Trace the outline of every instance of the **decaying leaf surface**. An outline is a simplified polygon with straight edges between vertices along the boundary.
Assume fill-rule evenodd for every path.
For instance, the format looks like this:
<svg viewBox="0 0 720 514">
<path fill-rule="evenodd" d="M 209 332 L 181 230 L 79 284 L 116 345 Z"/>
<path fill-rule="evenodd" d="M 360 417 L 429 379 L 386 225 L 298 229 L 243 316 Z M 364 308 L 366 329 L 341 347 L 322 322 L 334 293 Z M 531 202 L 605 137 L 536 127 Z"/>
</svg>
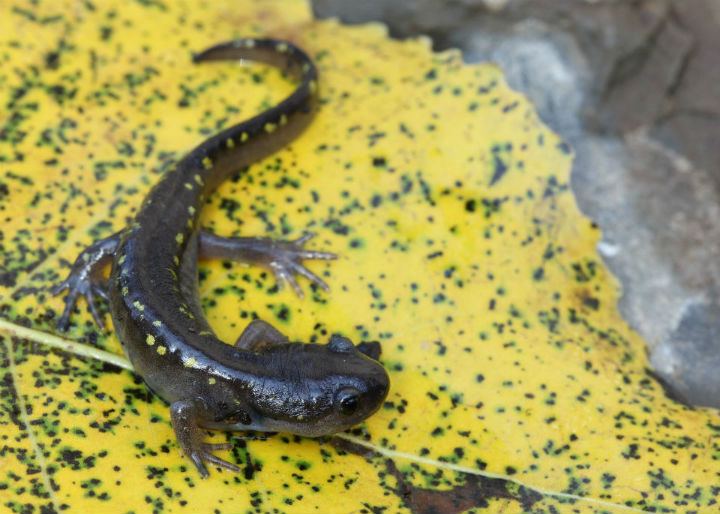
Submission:
<svg viewBox="0 0 720 514">
<path fill-rule="evenodd" d="M 170 427 L 168 409 L 132 373 L 104 362 L 22 339 L 5 338 L 0 348 L 3 369 L 0 402 L 0 512 L 534 512 L 717 511 L 720 418 L 714 410 L 689 408 L 668 398 L 648 368 L 644 343 L 623 323 L 616 310 L 617 286 L 594 253 L 598 232 L 579 214 L 568 186 L 570 158 L 568 147 L 539 122 L 529 102 L 505 86 L 500 71 L 491 65 L 463 66 L 457 53 L 433 54 L 425 40 L 390 41 L 379 26 L 345 27 L 331 21 L 314 22 L 304 2 L 190 1 L 25 2 L 12 0 L 0 12 L 0 231 L 0 291 L 6 331 L 16 325 L 51 334 L 63 300 L 48 295 L 82 247 L 123 227 L 159 174 L 174 160 L 215 131 L 254 114 L 280 100 L 293 87 L 276 71 L 260 65 L 190 65 L 192 52 L 233 37 L 265 35 L 292 40 L 312 54 L 321 72 L 322 109 L 308 131 L 288 148 L 222 186 L 204 210 L 204 224 L 220 234 L 264 234 L 292 238 L 307 230 L 318 234 L 312 245 L 343 256 L 334 263 L 309 263 L 333 288 L 330 293 L 312 289 L 303 301 L 285 289 L 278 291 L 268 273 L 229 262 L 202 262 L 200 281 L 208 320 L 224 340 L 233 341 L 252 316 L 263 317 L 297 340 L 326 341 L 330 333 L 342 333 L 356 340 L 380 340 L 393 385 L 385 407 L 353 433 L 322 441 L 277 435 L 254 441 L 215 432 L 211 440 L 235 442 L 230 458 L 245 468 L 241 475 L 214 470 L 205 481 L 179 453 Z M 118 354 L 121 350 L 113 333 L 98 331 L 82 303 L 67 339 Z"/>
</svg>

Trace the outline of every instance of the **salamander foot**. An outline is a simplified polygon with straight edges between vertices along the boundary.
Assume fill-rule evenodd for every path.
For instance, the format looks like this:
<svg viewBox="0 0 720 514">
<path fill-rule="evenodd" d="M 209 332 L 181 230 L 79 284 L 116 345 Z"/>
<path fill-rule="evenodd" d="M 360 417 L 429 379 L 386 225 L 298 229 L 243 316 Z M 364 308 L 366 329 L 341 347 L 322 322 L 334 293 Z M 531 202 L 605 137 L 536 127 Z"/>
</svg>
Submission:
<svg viewBox="0 0 720 514">
<path fill-rule="evenodd" d="M 252 237 L 243 237 L 223 238 L 207 232 L 201 231 L 199 241 L 200 254 L 206 257 L 228 258 L 267 267 L 274 275 L 280 288 L 284 282 L 288 282 L 300 299 L 305 295 L 294 276 L 301 275 L 325 290 L 329 290 L 328 285 L 318 276 L 309 270 L 302 264 L 303 260 L 310 259 L 329 260 L 336 259 L 338 255 L 328 252 L 308 250 L 302 246 L 314 236 L 308 233 L 293 241 L 283 241 L 270 238 Z"/>
<path fill-rule="evenodd" d="M 234 446 L 230 443 L 211 444 L 203 442 L 204 433 L 199 426 L 199 421 L 207 416 L 207 407 L 199 398 L 177 401 L 171 404 L 171 419 L 173 428 L 180 447 L 187 457 L 193 462 L 204 479 L 209 476 L 205 463 L 213 464 L 235 472 L 243 471 L 238 467 L 214 455 L 214 451 L 230 449 Z"/>
<path fill-rule="evenodd" d="M 58 329 L 65 331 L 69 324 L 70 317 L 79 297 L 84 296 L 92 315 L 99 328 L 104 330 L 104 324 L 95 304 L 95 298 L 99 296 L 107 300 L 108 296 L 107 289 L 107 281 L 102 275 L 102 270 L 109 262 L 113 256 L 119 242 L 119 232 L 97 242 L 88 247 L 79 254 L 74 263 L 70 272 L 65 280 L 49 291 L 54 296 L 60 294 L 63 290 L 68 290 L 68 294 L 65 300 L 65 308 L 56 325 Z"/>
</svg>

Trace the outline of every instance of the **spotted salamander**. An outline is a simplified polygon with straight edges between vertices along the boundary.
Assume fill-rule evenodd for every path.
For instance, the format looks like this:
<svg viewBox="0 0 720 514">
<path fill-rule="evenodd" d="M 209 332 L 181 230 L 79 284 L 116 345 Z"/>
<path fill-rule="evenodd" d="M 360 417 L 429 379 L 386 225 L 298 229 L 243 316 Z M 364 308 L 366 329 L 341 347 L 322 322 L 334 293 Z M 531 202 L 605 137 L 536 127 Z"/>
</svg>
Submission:
<svg viewBox="0 0 720 514">
<path fill-rule="evenodd" d="M 280 285 L 286 280 L 301 298 L 303 294 L 294 276 L 300 275 L 326 290 L 325 282 L 302 265 L 303 259 L 335 259 L 335 254 L 304 249 L 309 233 L 291 242 L 259 237 L 224 238 L 202 230 L 198 222 L 202 204 L 219 183 L 250 163 L 276 151 L 298 135 L 309 122 L 317 106 L 317 71 L 307 54 L 289 42 L 270 39 L 243 39 L 214 46 L 194 56 L 194 63 L 222 60 L 249 59 L 280 67 L 300 84 L 293 93 L 273 108 L 218 133 L 188 153 L 150 191 L 130 226 L 87 247 L 76 259 L 67 278 L 52 290 L 53 294 L 68 291 L 58 327 L 65 331 L 78 298 L 83 295 L 96 322 L 102 329 L 102 321 L 94 301 L 98 295 L 107 300 L 117 336 L 127 357 L 149 388 L 170 404 L 171 421 L 179 445 L 204 477 L 208 476 L 206 462 L 239 472 L 238 467 L 216 456 L 214 451 L 232 448 L 232 444 L 206 444 L 202 428 L 249 431 L 280 431 L 306 436 L 321 436 L 349 428 L 376 412 L 388 393 L 390 379 L 378 359 L 381 350 L 378 342 L 354 344 L 347 338 L 334 334 L 327 344 L 289 342 L 286 336 L 260 318 L 250 322 L 233 346 L 218 339 L 202 313 L 198 291 L 197 256 L 237 259 L 270 268 Z M 111 261 L 110 279 L 103 279 L 102 270 Z"/>
</svg>

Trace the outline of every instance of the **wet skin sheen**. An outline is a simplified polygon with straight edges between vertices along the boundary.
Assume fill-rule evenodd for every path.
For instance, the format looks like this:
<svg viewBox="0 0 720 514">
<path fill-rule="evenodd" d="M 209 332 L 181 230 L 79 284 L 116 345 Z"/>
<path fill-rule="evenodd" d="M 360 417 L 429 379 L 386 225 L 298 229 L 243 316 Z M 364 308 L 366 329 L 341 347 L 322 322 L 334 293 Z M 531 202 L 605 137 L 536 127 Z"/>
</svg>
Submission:
<svg viewBox="0 0 720 514">
<path fill-rule="evenodd" d="M 300 274 L 326 290 L 328 285 L 302 265 L 303 259 L 334 259 L 334 254 L 303 249 L 310 234 L 291 242 L 257 237 L 224 238 L 202 231 L 198 224 L 200 207 L 216 186 L 237 170 L 278 150 L 298 135 L 309 122 L 316 107 L 316 68 L 304 52 L 288 42 L 266 39 L 245 39 L 217 45 L 195 56 L 195 62 L 246 58 L 279 66 L 300 82 L 296 90 L 280 104 L 253 118 L 222 131 L 198 146 L 166 173 L 148 195 L 131 226 L 91 245 L 78 256 L 67 279 L 52 291 L 56 294 L 67 289 L 66 308 L 57 325 L 65 330 L 78 297 L 84 296 L 97 323 L 103 325 L 93 300 L 97 294 L 108 300 L 114 327 L 127 357 L 150 388 L 170 404 L 172 424 L 179 444 L 203 476 L 207 476 L 206 462 L 239 472 L 239 468 L 213 455 L 214 450 L 229 449 L 231 444 L 204 444 L 202 427 L 230 430 L 282 431 L 305 436 L 320 436 L 347 429 L 376 412 L 389 390 L 389 376 L 377 360 L 381 348 L 377 342 L 354 344 L 345 337 L 333 336 L 327 344 L 289 343 L 286 336 L 260 319 L 249 324 L 234 346 L 218 340 L 200 308 L 197 279 L 197 256 L 231 258 L 268 267 L 280 283 L 286 280 L 302 298 L 295 276 Z M 101 271 L 111 261 L 110 280 L 105 283 Z"/>
</svg>

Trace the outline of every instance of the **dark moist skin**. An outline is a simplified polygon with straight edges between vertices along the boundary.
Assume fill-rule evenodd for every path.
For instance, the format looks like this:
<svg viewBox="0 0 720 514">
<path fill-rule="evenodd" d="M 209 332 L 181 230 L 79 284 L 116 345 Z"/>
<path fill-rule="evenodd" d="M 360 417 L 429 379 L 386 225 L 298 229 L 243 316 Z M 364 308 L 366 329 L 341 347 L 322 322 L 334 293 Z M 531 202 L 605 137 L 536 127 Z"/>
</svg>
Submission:
<svg viewBox="0 0 720 514">
<path fill-rule="evenodd" d="M 345 337 L 334 335 L 326 345 L 289 342 L 286 336 L 261 319 L 250 322 L 233 347 L 218 339 L 202 313 L 198 291 L 197 256 L 235 259 L 268 267 L 281 285 L 284 279 L 303 297 L 294 275 L 300 274 L 326 290 L 328 285 L 302 265 L 303 259 L 335 259 L 334 254 L 303 249 L 310 234 L 291 242 L 257 237 L 223 238 L 203 231 L 198 224 L 200 207 L 216 186 L 239 169 L 282 148 L 305 128 L 315 112 L 317 81 L 316 67 L 305 53 L 291 43 L 269 39 L 245 39 L 216 45 L 195 56 L 195 62 L 248 58 L 280 67 L 301 83 L 291 95 L 276 106 L 259 115 L 223 131 L 202 143 L 168 171 L 151 191 L 129 227 L 91 245 L 78 256 L 67 279 L 53 290 L 53 295 L 67 289 L 66 307 L 57 325 L 65 331 L 78 297 L 84 296 L 99 327 L 103 325 L 94 303 L 96 294 L 108 300 L 115 330 L 129 361 L 151 389 L 170 404 L 172 425 L 180 447 L 206 478 L 206 462 L 238 472 L 240 468 L 215 456 L 213 451 L 232 448 L 232 444 L 205 444 L 203 428 L 287 432 L 304 436 L 320 436 L 350 428 L 377 411 L 389 389 L 389 376 L 379 363 L 380 343 L 353 343 Z M 102 277 L 102 268 L 112 261 L 108 283 Z"/>
</svg>

